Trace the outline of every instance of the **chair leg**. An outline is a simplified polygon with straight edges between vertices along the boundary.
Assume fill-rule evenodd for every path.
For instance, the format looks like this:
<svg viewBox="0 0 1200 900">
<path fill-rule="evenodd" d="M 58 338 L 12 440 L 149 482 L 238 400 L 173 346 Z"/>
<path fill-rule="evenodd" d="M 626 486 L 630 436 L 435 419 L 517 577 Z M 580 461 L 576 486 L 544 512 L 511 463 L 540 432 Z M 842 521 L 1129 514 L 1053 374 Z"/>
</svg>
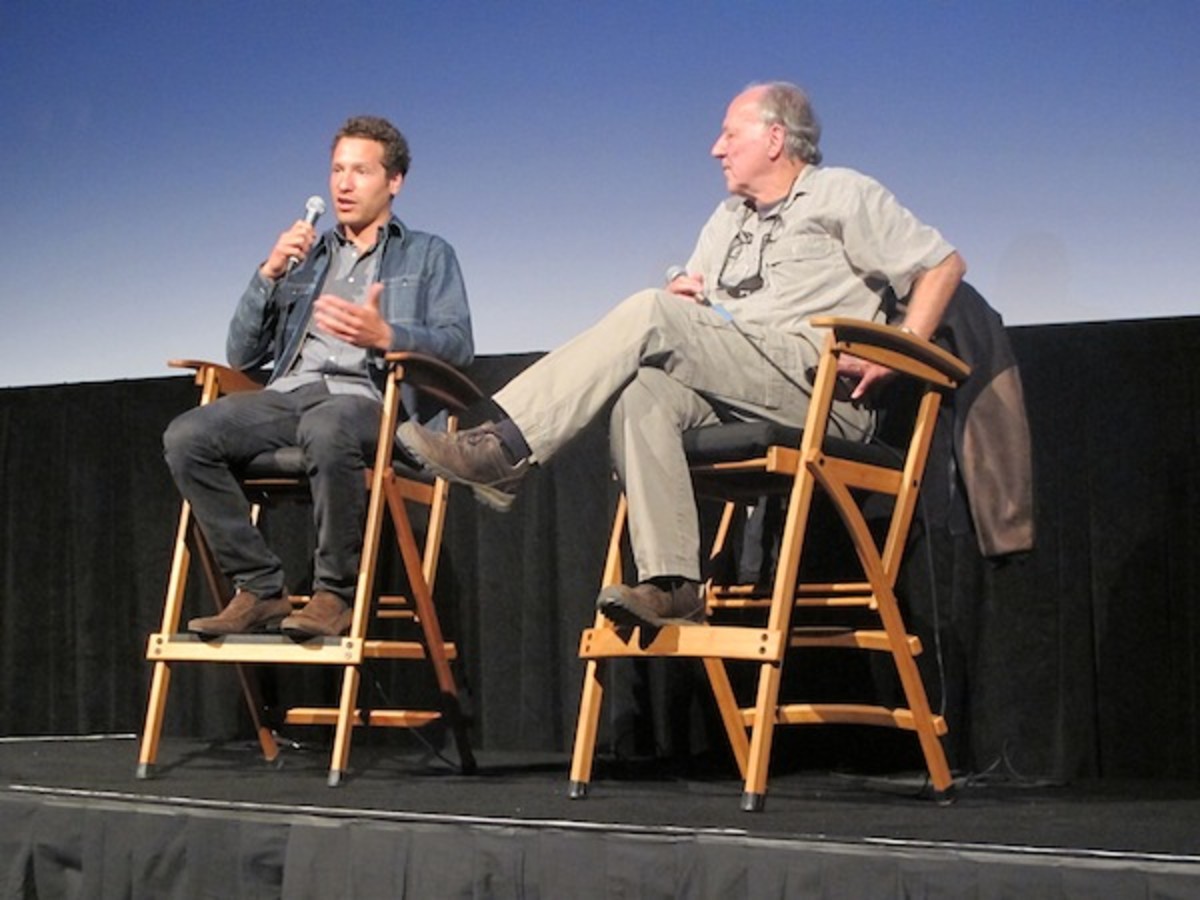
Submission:
<svg viewBox="0 0 1200 900">
<path fill-rule="evenodd" d="M 461 775 L 473 775 L 477 770 L 477 763 L 472 750 L 469 732 L 469 719 L 464 713 L 457 693 L 451 694 L 442 693 L 442 716 L 447 720 L 453 734 L 458 752 Z"/>
<path fill-rule="evenodd" d="M 569 782 L 569 798 L 582 799 L 586 797 L 591 776 L 603 697 L 602 667 L 597 660 L 588 660 L 585 669 Z M 628 514 L 628 502 L 625 494 L 621 491 L 616 505 L 602 576 L 602 587 L 623 583 L 622 543 Z M 593 628 L 612 628 L 611 623 L 598 612 L 593 623 Z"/>
<path fill-rule="evenodd" d="M 586 799 L 591 776 L 604 690 L 601 678 L 600 665 L 597 660 L 589 660 L 586 664 L 575 738 L 569 782 L 569 798 L 574 799 Z M 598 616 L 597 627 L 601 624 Z"/>
<path fill-rule="evenodd" d="M 244 664 L 235 665 L 242 692 L 264 759 L 268 764 L 275 763 L 280 754 L 278 743 L 271 728 L 263 722 L 262 712 L 265 707 L 259 687 L 259 682 L 256 670 Z"/>
<path fill-rule="evenodd" d="M 908 643 L 906 630 L 894 594 L 889 591 L 877 593 L 880 615 L 891 646 L 893 660 L 904 691 L 908 708 L 911 714 L 934 790 L 940 797 L 952 787 L 953 781 L 945 754 L 945 750 L 934 723 L 934 719 L 922 678 Z"/>
<path fill-rule="evenodd" d="M 348 770 L 348 761 L 351 737 L 357 713 L 357 700 L 360 675 L 357 665 L 349 665 L 344 667 L 341 693 L 330 769 L 327 782 L 329 787 L 337 787 Z"/>
<path fill-rule="evenodd" d="M 204 580 L 218 612 L 224 607 L 223 580 L 208 545 L 191 514 L 190 504 L 185 502 L 182 506 L 168 587 L 161 633 L 171 635 L 179 631 L 191 555 L 188 545 L 189 539 L 194 543 Z M 137 776 L 146 778 L 152 770 L 157 753 L 170 678 L 169 665 L 164 662 L 156 662 Z M 264 724 L 262 717 L 263 703 L 256 673 L 245 665 L 237 664 L 236 669 L 242 693 L 265 761 L 273 764 L 280 755 L 279 746 L 271 729 Z"/>
<path fill-rule="evenodd" d="M 245 665 L 237 664 L 236 669 L 241 691 L 265 761 L 269 764 L 274 763 L 280 755 L 279 747 L 272 731 L 262 723 L 262 711 L 264 706 L 256 672 Z M 196 546 L 196 556 L 218 613 L 224 608 L 227 584 L 201 531 L 193 520 L 190 524 L 190 533 Z M 173 628 L 178 629 L 178 618 Z M 257 520 L 257 507 L 255 507 L 255 520 Z"/>
<path fill-rule="evenodd" d="M 765 805 L 766 789 L 786 648 L 785 644 L 778 657 L 760 664 L 756 699 L 741 809 L 748 812 L 761 811 Z M 793 485 L 784 530 L 785 539 L 781 545 L 776 570 L 768 628 L 778 634 L 789 634 L 802 549 L 804 545 L 813 498 L 814 486 L 811 479 L 800 479 Z M 814 389 L 814 403 L 822 390 L 827 393 L 833 389 L 831 383 Z M 819 423 L 814 433 L 824 433 L 824 425 Z M 806 426 L 806 432 L 815 425 L 811 419 Z"/>
<path fill-rule="evenodd" d="M 146 717 L 141 742 L 136 777 L 140 779 L 148 779 L 153 773 L 157 756 L 170 679 L 170 665 L 165 662 L 157 662 L 154 666 Z"/>
<path fill-rule="evenodd" d="M 397 544 L 405 570 L 423 637 L 426 654 L 434 671 L 442 699 L 442 715 L 453 732 L 459 754 L 462 774 L 473 774 L 477 769 L 470 743 L 466 718 L 459 700 L 457 683 L 454 677 L 429 580 L 435 573 L 432 565 L 427 568 L 420 552 L 403 499 L 389 489 L 386 496 Z"/>
<path fill-rule="evenodd" d="M 835 507 L 845 524 L 877 603 L 878 613 L 888 640 L 893 660 L 905 694 L 907 707 L 912 718 L 935 792 L 941 797 L 953 784 L 941 739 L 937 732 L 923 681 L 908 643 L 907 630 L 892 586 L 894 579 L 889 577 L 882 557 L 876 548 L 862 514 L 843 483 L 832 479 L 829 473 L 814 466 L 814 472 L 835 502 Z"/>
<path fill-rule="evenodd" d="M 744 780 L 747 776 L 749 753 L 749 742 L 746 728 L 723 661 L 717 658 L 705 658 L 703 662 L 723 724 L 730 741 L 731 748 L 741 776 Z"/>
<path fill-rule="evenodd" d="M 384 485 L 391 466 L 390 445 L 381 440 L 376 453 L 375 465 L 367 474 L 368 504 L 360 553 L 360 567 L 357 579 L 349 635 L 351 642 L 360 642 L 366 637 L 381 536 L 384 505 Z M 357 710 L 360 671 L 358 665 L 350 664 L 343 667 L 343 676 L 336 721 L 335 736 L 327 782 L 329 787 L 337 787 L 348 770 L 348 760 Z M 394 421 L 390 426 L 387 410 L 394 408 L 385 403 L 385 412 L 381 429 L 394 427 Z M 394 382 L 389 381 L 387 392 L 388 399 L 394 399 Z"/>
<path fill-rule="evenodd" d="M 762 811 L 765 806 L 766 788 L 781 678 L 781 666 L 776 663 L 763 663 L 760 668 L 756 705 L 750 743 L 747 772 L 741 807 L 743 811 L 752 812 Z"/>
<path fill-rule="evenodd" d="M 178 631 L 190 563 L 189 536 L 193 529 L 190 504 L 185 501 L 181 506 L 164 604 L 163 616 L 157 640 L 163 640 Z M 157 660 L 154 666 L 136 774 L 139 779 L 150 778 L 156 763 L 171 675 L 169 663 Z M 156 639 L 152 634 L 151 641 Z"/>
</svg>

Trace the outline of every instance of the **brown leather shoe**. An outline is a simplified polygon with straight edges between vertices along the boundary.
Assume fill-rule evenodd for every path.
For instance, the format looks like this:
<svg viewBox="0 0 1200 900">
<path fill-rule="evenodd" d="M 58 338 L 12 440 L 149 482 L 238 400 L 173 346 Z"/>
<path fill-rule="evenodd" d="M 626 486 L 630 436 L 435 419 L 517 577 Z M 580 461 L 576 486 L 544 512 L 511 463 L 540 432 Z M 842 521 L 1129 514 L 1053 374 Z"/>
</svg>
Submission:
<svg viewBox="0 0 1200 900">
<path fill-rule="evenodd" d="M 248 591 L 240 590 L 218 615 L 194 618 L 188 622 L 187 631 L 207 636 L 218 636 L 279 630 L 279 624 L 293 611 L 290 602 L 285 596 L 263 599 Z"/>
<path fill-rule="evenodd" d="M 501 512 L 507 511 L 514 501 L 518 485 L 530 467 L 527 458 L 514 463 L 510 462 L 498 432 L 491 423 L 451 434 L 430 430 L 409 419 L 399 427 L 397 435 L 410 454 L 438 476 L 470 487 L 477 500 Z"/>
<path fill-rule="evenodd" d="M 603 589 L 597 599 L 597 610 L 615 624 L 628 627 L 639 626 L 660 627 L 667 624 L 696 624 L 704 622 L 707 611 L 697 582 L 681 579 L 663 579 L 658 582 L 646 581 L 635 586 L 613 585 Z"/>
<path fill-rule="evenodd" d="M 306 640 L 317 637 L 335 637 L 347 633 L 351 624 L 352 612 L 351 607 L 337 595 L 329 591 L 317 590 L 305 606 L 282 621 L 281 630 L 290 637 L 296 640 Z"/>
</svg>

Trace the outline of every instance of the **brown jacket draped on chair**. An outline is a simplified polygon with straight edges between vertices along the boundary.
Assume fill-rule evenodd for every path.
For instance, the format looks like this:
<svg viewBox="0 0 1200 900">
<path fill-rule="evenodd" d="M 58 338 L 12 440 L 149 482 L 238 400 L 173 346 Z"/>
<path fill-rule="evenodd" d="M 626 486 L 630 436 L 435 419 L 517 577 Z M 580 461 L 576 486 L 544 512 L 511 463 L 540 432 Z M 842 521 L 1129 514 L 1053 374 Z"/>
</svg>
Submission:
<svg viewBox="0 0 1200 900">
<path fill-rule="evenodd" d="M 961 478 L 981 553 L 990 559 L 1032 550 L 1035 537 L 1031 436 L 1017 363 L 1001 317 L 970 284 L 962 282 L 947 309 L 934 340 L 971 366 L 972 373 L 941 412 L 952 422 L 953 462 Z"/>
</svg>

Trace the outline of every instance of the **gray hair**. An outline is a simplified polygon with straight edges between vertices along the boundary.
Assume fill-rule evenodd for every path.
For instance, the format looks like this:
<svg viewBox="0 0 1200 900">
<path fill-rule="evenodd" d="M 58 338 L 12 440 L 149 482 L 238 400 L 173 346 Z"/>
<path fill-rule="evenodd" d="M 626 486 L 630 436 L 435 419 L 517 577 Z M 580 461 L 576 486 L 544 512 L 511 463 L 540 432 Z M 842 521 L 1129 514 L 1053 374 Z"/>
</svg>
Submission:
<svg viewBox="0 0 1200 900">
<path fill-rule="evenodd" d="M 764 84 L 750 86 L 764 88 L 760 104 L 761 121 L 768 126 L 778 123 L 785 129 L 785 152 L 791 158 L 817 165 L 823 158 L 818 146 L 822 129 L 805 91 L 797 86 L 787 82 L 772 82 Z"/>
</svg>

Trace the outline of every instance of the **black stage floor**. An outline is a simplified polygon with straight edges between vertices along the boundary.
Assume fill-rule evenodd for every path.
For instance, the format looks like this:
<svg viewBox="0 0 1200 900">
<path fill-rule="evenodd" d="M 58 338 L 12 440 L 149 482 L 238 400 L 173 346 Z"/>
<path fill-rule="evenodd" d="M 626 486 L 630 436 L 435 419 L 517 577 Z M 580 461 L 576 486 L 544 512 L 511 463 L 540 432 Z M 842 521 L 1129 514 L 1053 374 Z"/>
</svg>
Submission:
<svg viewBox="0 0 1200 900">
<path fill-rule="evenodd" d="M 922 779 L 849 777 L 797 772 L 772 778 L 765 812 L 740 812 L 740 783 L 730 777 L 673 777 L 660 766 L 600 765 L 587 800 L 567 799 L 567 760 L 560 756 L 479 754 L 479 772 L 468 777 L 393 742 L 357 742 L 351 757 L 356 768 L 337 789 L 325 786 L 325 749 L 288 748 L 279 767 L 264 765 L 252 744 L 165 740 L 155 779 L 135 779 L 136 742 L 131 736 L 88 739 L 6 739 L 0 742 L 0 882 L 7 896 L 721 896 L 1019 896 L 1200 897 L 1200 785 L 1154 781 L 1055 785 L 976 779 L 959 784 L 952 805 L 939 806 L 922 795 Z"/>
</svg>

